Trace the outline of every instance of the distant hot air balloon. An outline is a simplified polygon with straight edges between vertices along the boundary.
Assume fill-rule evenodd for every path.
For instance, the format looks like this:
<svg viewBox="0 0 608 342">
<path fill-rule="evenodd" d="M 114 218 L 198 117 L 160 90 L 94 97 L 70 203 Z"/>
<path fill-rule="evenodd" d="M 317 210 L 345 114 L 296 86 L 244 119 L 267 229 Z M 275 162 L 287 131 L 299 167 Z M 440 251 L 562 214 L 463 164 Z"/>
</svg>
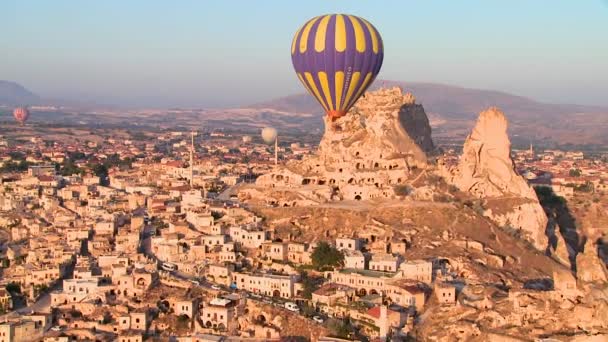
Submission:
<svg viewBox="0 0 608 342">
<path fill-rule="evenodd" d="M 267 144 L 274 144 L 277 138 L 277 131 L 275 128 L 271 127 L 265 127 L 264 129 L 263 127 L 261 134 L 263 141 Z"/>
<path fill-rule="evenodd" d="M 14 109 L 13 114 L 14 118 L 23 126 L 24 124 L 28 119 L 30 114 L 28 109 L 25 107 L 18 107 Z"/>
<path fill-rule="evenodd" d="M 306 22 L 296 33 L 292 42 L 291 51 L 293 65 L 298 77 L 309 93 L 315 97 L 332 120 L 344 116 L 374 80 L 379 72 L 383 61 L 383 45 L 381 36 L 372 24 L 358 16 L 339 14 L 332 14 L 315 17 Z"/>
<path fill-rule="evenodd" d="M 274 162 L 276 166 L 278 163 L 278 142 L 277 131 L 275 128 L 271 127 L 266 127 L 262 129 L 261 135 L 264 142 L 269 145 L 274 144 L 274 155 L 275 159 Z"/>
</svg>

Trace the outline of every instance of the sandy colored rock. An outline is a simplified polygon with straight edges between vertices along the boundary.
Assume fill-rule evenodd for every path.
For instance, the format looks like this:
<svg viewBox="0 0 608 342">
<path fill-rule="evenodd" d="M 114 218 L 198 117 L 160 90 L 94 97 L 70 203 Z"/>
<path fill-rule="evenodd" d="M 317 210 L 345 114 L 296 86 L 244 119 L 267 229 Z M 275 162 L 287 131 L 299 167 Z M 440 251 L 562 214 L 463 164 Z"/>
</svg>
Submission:
<svg viewBox="0 0 608 342">
<path fill-rule="evenodd" d="M 577 274 L 577 278 L 582 281 L 589 282 L 598 282 L 605 283 L 608 279 L 605 265 L 603 263 L 598 256 L 597 251 L 597 247 L 591 240 L 587 240 L 585 244 L 583 252 L 578 254 L 576 258 Z"/>
<path fill-rule="evenodd" d="M 442 174 L 453 184 L 457 186 L 460 190 L 468 192 L 478 198 L 487 200 L 485 215 L 501 226 L 521 231 L 524 238 L 528 239 L 539 249 L 545 249 L 548 243 L 545 234 L 547 219 L 534 190 L 516 171 L 510 154 L 511 144 L 507 133 L 508 123 L 503 113 L 498 108 L 492 107 L 480 113 L 478 120 L 470 135 L 466 138 L 463 149 L 463 153 L 457 167 L 451 170 L 441 169 Z"/>
<path fill-rule="evenodd" d="M 553 256 L 561 263 L 566 266 L 571 267 L 570 262 L 570 254 L 573 253 L 569 250 L 571 249 L 566 242 L 563 237 L 559 230 L 559 227 L 557 227 L 556 232 L 556 246 L 553 252 Z"/>
<path fill-rule="evenodd" d="M 338 200 L 366 200 L 378 198 L 392 198 L 403 194 L 404 189 L 397 189 L 406 185 L 415 170 L 427 169 L 428 165 L 428 155 L 436 149 L 431 138 L 431 126 L 422 105 L 416 103 L 413 95 L 402 93 L 401 88 L 395 87 L 366 93 L 347 115 L 334 121 L 325 117 L 325 131 L 316 153 L 298 161 L 292 161 L 258 178 L 256 184 L 266 196 L 256 196 L 269 198 L 277 204 L 283 206 L 300 205 L 307 201 L 315 201 L 319 203 Z M 292 201 L 284 201 L 285 196 L 270 196 L 267 188 L 275 188 L 296 193 Z M 243 189 L 244 197 L 254 198 L 249 189 Z"/>
<path fill-rule="evenodd" d="M 469 192 L 480 198 L 491 197 L 513 196 L 537 200 L 536 194 L 523 178 L 516 173 L 510 154 L 511 145 L 507 132 L 508 124 L 504 115 L 498 108 L 492 107 L 480 113 L 478 120 L 471 134 L 466 138 L 463 149 L 463 154 L 460 160 L 458 173 L 454 178 L 454 184 L 464 191 Z"/>
</svg>

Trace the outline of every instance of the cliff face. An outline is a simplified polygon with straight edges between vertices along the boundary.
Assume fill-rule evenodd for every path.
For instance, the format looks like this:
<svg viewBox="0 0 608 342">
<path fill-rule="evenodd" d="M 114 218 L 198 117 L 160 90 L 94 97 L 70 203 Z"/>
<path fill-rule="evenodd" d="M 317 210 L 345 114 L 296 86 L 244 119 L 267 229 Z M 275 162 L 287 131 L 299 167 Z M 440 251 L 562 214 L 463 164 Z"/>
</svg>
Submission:
<svg viewBox="0 0 608 342">
<path fill-rule="evenodd" d="M 401 106 L 399 113 L 399 121 L 400 123 L 416 145 L 426 153 L 433 153 L 435 147 L 431 137 L 431 129 L 428 117 L 427 116 L 421 104 L 412 103 Z"/>
<path fill-rule="evenodd" d="M 481 112 L 472 132 L 465 141 L 462 155 L 457 168 L 447 175 L 449 180 L 460 189 L 486 201 L 486 210 L 485 215 L 494 221 L 499 225 L 519 230 L 539 249 L 544 249 L 547 245 L 545 231 L 547 224 L 547 218 L 533 188 L 528 185 L 525 179 L 516 173 L 510 154 L 510 142 L 507 132 L 507 121 L 503 113 L 498 108 L 491 108 Z"/>
</svg>

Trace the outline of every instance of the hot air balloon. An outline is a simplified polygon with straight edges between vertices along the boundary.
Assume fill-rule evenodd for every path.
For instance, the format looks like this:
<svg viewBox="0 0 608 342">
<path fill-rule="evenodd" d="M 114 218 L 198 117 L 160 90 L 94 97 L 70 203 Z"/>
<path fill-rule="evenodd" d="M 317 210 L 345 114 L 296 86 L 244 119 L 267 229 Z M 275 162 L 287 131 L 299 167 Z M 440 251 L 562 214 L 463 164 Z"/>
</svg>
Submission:
<svg viewBox="0 0 608 342">
<path fill-rule="evenodd" d="M 26 108 L 28 107 L 18 107 L 14 109 L 13 114 L 14 118 L 23 126 L 29 117 L 30 114 L 28 109 Z"/>
<path fill-rule="evenodd" d="M 371 84 L 379 73 L 383 59 L 383 45 L 381 36 L 373 25 L 364 19 L 353 15 L 333 14 L 315 17 L 306 22 L 296 33 L 293 39 L 291 49 L 292 62 L 298 78 L 311 95 L 316 98 L 332 121 L 345 115 L 358 99 Z"/>
<path fill-rule="evenodd" d="M 277 131 L 275 128 L 271 127 L 265 127 L 264 129 L 263 127 L 261 134 L 263 141 L 267 144 L 274 144 L 277 138 Z"/>
<path fill-rule="evenodd" d="M 274 155 L 275 159 L 274 162 L 276 166 L 278 163 L 278 142 L 277 131 L 275 128 L 271 127 L 266 127 L 262 129 L 261 135 L 264 142 L 269 145 L 274 144 Z"/>
</svg>

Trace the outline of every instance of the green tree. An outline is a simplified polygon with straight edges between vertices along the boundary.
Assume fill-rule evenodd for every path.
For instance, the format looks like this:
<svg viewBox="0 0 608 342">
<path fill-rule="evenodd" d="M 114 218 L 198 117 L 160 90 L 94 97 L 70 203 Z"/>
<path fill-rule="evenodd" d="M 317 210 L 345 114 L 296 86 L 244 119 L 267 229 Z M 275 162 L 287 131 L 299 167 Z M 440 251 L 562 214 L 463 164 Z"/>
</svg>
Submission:
<svg viewBox="0 0 608 342">
<path fill-rule="evenodd" d="M 76 152 L 72 152 L 68 153 L 68 155 L 69 159 L 73 160 L 77 160 L 86 159 L 86 154 L 82 152 L 78 151 Z"/>
<path fill-rule="evenodd" d="M 100 181 L 101 185 L 107 186 L 109 184 L 108 175 L 108 167 L 104 164 L 93 164 L 95 165 L 90 165 L 89 167 L 96 176 L 100 177 Z"/>
<path fill-rule="evenodd" d="M 11 152 L 9 152 L 8 155 L 12 160 L 25 160 L 25 154 L 21 152 L 15 151 Z"/>
<path fill-rule="evenodd" d="M 569 172 L 569 176 L 572 177 L 579 177 L 583 174 L 582 173 L 580 169 L 570 169 Z"/>
<path fill-rule="evenodd" d="M 330 335 L 336 337 L 345 339 L 349 338 L 354 331 L 349 319 L 345 318 L 346 319 L 331 319 L 328 324 L 329 332 L 330 330 Z"/>
<path fill-rule="evenodd" d="M 310 299 L 312 298 L 312 293 L 318 289 L 318 282 L 307 273 L 309 272 L 303 271 L 302 271 L 300 275 L 303 286 L 302 296 L 305 298 Z"/>
<path fill-rule="evenodd" d="M 70 176 L 74 174 L 84 174 L 84 170 L 81 169 L 74 164 L 71 159 L 66 159 L 63 164 L 60 170 L 61 175 L 66 176 Z"/>
<path fill-rule="evenodd" d="M 326 242 L 322 240 L 317 246 L 313 252 L 311 256 L 313 265 L 317 270 L 319 270 L 334 266 L 339 266 L 343 265 L 344 260 L 344 256 L 342 252 L 337 249 Z"/>
<path fill-rule="evenodd" d="M 30 163 L 25 161 L 26 160 L 19 160 L 18 162 L 12 161 L 5 162 L 1 168 L 0 166 L 0 172 L 22 172 L 27 171 L 30 165 Z"/>
</svg>

